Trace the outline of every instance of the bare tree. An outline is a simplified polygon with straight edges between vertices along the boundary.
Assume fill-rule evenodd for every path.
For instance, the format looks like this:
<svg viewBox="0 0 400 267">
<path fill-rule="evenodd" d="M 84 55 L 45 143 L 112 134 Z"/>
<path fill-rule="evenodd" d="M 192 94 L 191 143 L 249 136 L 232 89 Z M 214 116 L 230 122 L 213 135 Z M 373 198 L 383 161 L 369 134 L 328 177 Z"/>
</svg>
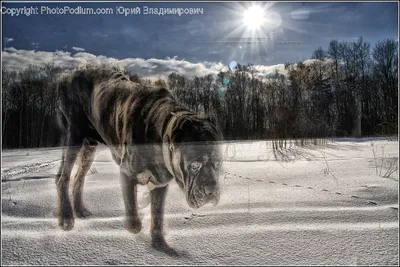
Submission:
<svg viewBox="0 0 400 267">
<path fill-rule="evenodd" d="M 398 42 L 392 39 L 387 39 L 387 40 L 378 42 L 375 46 L 372 53 L 374 64 L 374 75 L 378 86 L 380 90 L 380 94 L 382 99 L 385 104 L 383 108 L 384 112 L 382 115 L 382 120 L 397 130 L 398 114 Z"/>
</svg>

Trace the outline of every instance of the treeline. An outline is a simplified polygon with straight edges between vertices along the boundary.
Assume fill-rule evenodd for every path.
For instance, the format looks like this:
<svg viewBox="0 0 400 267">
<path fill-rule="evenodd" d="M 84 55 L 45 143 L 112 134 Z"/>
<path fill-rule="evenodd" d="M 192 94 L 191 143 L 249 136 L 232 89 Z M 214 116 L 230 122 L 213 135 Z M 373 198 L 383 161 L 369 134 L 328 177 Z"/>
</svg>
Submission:
<svg viewBox="0 0 400 267">
<path fill-rule="evenodd" d="M 257 75 L 253 65 L 242 66 L 238 65 L 237 69 L 219 73 L 215 80 L 211 75 L 192 79 L 187 79 L 175 73 L 168 77 L 167 86 L 176 93 L 179 99 L 196 111 L 216 114 L 226 138 L 231 139 L 300 139 L 340 136 L 354 136 L 354 137 L 397 134 L 398 130 L 398 42 L 390 39 L 379 42 L 371 49 L 370 44 L 360 38 L 353 42 L 339 42 L 332 39 L 327 50 L 319 48 L 312 55 L 313 60 L 306 63 L 285 63 L 286 76 L 277 72 L 261 79 Z"/>
<path fill-rule="evenodd" d="M 189 108 L 199 113 L 214 114 L 222 128 L 225 139 L 272 139 L 276 140 L 293 139 L 302 141 L 307 139 L 340 136 L 353 136 L 398 135 L 398 42 L 390 39 L 379 42 L 371 49 L 370 44 L 360 38 L 353 42 L 339 42 L 333 39 L 326 50 L 318 48 L 307 63 L 285 63 L 286 76 L 278 72 L 261 78 L 252 64 L 238 65 L 235 69 L 219 73 L 216 77 L 209 75 L 202 77 L 187 78 L 177 73 L 171 73 L 166 80 L 157 80 L 153 84 L 159 86 L 165 86 L 176 94 L 177 98 Z M 2 138 L 3 148 L 53 146 L 59 145 L 59 131 L 55 125 L 56 100 L 55 95 L 55 77 L 64 70 L 58 67 L 48 65 L 43 67 L 32 66 L 20 72 L 2 70 L 3 101 L 2 118 Z M 149 80 L 142 79 L 134 74 L 127 73 L 133 81 L 150 84 Z"/>
<path fill-rule="evenodd" d="M 301 62 L 296 64 L 286 63 L 285 68 L 288 74 L 285 76 L 276 72 L 263 80 L 256 76 L 254 65 L 238 66 L 236 70 L 220 73 L 215 80 L 209 76 L 189 80 L 177 74 L 171 74 L 167 81 L 169 88 L 176 92 L 179 98 L 192 109 L 216 114 L 222 127 L 226 138 L 231 139 L 285 139 L 313 138 L 339 136 L 368 136 L 397 134 L 398 120 L 398 42 L 390 39 L 379 42 L 371 49 L 370 45 L 361 38 L 353 42 L 339 42 L 332 39 L 327 50 L 319 48 L 313 53 L 313 60 L 305 64 Z M 221 97 L 221 88 L 225 95 Z"/>
<path fill-rule="evenodd" d="M 56 97 L 55 84 L 56 78 L 63 70 L 59 67 L 52 65 L 38 66 L 32 65 L 23 71 L 19 72 L 2 69 L 2 148 L 26 148 L 56 146 L 60 145 L 60 131 L 57 126 L 56 115 L 57 104 Z"/>
</svg>

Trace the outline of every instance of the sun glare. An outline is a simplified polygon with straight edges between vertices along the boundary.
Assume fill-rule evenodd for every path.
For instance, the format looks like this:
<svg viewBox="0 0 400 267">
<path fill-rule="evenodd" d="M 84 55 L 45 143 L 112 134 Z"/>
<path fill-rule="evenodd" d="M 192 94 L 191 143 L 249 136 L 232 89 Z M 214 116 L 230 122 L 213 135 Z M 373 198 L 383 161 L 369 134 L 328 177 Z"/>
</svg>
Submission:
<svg viewBox="0 0 400 267">
<path fill-rule="evenodd" d="M 251 29 L 256 29 L 260 27 L 263 24 L 264 20 L 264 14 L 263 10 L 260 6 L 254 5 L 244 11 L 243 23 L 244 21 L 245 26 Z"/>
</svg>

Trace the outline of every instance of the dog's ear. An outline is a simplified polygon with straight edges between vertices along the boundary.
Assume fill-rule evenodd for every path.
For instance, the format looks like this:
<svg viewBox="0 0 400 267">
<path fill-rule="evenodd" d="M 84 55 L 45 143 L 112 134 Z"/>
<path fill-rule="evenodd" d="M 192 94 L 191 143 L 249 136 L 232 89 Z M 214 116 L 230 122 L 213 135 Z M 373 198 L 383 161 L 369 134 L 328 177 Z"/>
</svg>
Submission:
<svg viewBox="0 0 400 267">
<path fill-rule="evenodd" d="M 176 143 L 181 142 L 183 137 L 191 132 L 194 126 L 194 122 L 193 121 L 190 117 L 186 116 L 180 116 L 176 121 L 174 126 L 173 127 L 173 131 L 172 143 Z"/>
<path fill-rule="evenodd" d="M 190 129 L 188 128 L 193 127 L 194 123 L 193 125 L 193 120 L 189 117 L 185 117 L 180 121 L 179 125 L 179 129 L 181 130 Z"/>
</svg>

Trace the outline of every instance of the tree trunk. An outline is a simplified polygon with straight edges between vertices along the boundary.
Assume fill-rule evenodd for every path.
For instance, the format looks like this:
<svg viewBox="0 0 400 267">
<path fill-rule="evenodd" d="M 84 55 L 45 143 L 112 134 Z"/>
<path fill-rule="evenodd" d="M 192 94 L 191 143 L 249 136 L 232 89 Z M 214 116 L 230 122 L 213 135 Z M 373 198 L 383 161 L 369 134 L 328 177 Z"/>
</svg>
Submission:
<svg viewBox="0 0 400 267">
<path fill-rule="evenodd" d="M 2 129 L 1 142 L 3 145 L 3 139 L 6 126 L 6 125 L 8 118 L 9 112 L 8 114 L 7 110 L 5 110 L 1 113 L 4 114 L 2 120 Z"/>
<path fill-rule="evenodd" d="M 21 95 L 20 101 L 19 118 L 19 143 L 18 147 L 21 148 L 23 147 L 23 139 L 22 141 L 23 133 L 23 113 L 24 97 L 25 96 Z M 23 94 L 22 92 L 20 93 Z"/>
<path fill-rule="evenodd" d="M 353 136 L 356 137 L 360 137 L 362 136 L 361 129 L 361 117 L 362 111 L 361 98 L 361 94 L 357 92 L 355 95 L 355 111 L 353 125 Z"/>
</svg>

